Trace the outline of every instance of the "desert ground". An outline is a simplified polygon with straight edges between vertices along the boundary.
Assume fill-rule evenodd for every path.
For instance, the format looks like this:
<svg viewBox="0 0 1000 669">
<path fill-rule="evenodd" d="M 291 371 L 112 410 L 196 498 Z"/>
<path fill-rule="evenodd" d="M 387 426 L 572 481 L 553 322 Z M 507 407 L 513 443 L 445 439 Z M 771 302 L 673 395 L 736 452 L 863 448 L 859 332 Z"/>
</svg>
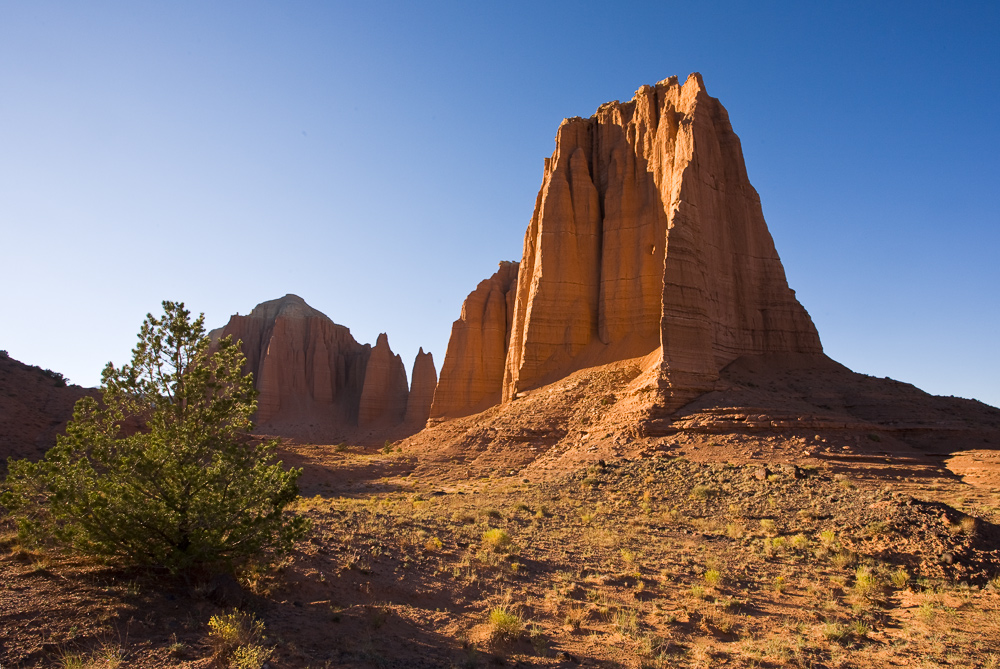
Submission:
<svg viewBox="0 0 1000 669">
<path fill-rule="evenodd" d="M 247 568 L 236 579 L 127 570 L 22 548 L 8 524 L 0 544 L 0 666 L 9 667 L 528 667 L 782 667 L 1000 667 L 1000 454 L 990 442 L 973 449 L 968 434 L 949 451 L 941 446 L 914 448 L 888 429 L 865 432 L 856 425 L 823 431 L 764 427 L 710 431 L 691 416 L 711 414 L 706 404 L 691 407 L 681 428 L 666 436 L 636 434 L 624 410 L 630 367 L 622 364 L 582 371 L 504 407 L 432 427 L 402 442 L 367 445 L 282 442 L 284 464 L 304 468 L 296 511 L 313 519 L 311 535 L 271 571 Z M 225 643 L 209 623 L 234 613 L 243 616 L 243 638 Z M 255 653 L 232 654 L 239 643 Z M 981 404 L 986 417 L 1000 412 Z"/>
</svg>

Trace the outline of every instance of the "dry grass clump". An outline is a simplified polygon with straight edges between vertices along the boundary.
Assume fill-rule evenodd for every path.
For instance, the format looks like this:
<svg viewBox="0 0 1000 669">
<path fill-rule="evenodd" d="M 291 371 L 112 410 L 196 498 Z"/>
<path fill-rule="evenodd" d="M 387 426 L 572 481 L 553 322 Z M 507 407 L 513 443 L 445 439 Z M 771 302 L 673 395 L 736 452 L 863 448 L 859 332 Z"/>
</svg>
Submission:
<svg viewBox="0 0 1000 669">
<path fill-rule="evenodd" d="M 881 597 L 883 590 L 882 582 L 869 566 L 863 565 L 858 567 L 855 573 L 855 581 L 853 587 L 853 594 L 860 600 L 871 602 L 877 601 Z"/>
<path fill-rule="evenodd" d="M 209 638 L 216 660 L 234 669 L 258 669 L 270 656 L 271 650 L 262 645 L 265 624 L 251 613 L 233 609 L 228 613 L 212 616 L 208 622 Z"/>
<path fill-rule="evenodd" d="M 499 605 L 491 609 L 489 615 L 489 621 L 493 638 L 508 641 L 516 639 L 521 633 L 524 626 L 524 622 L 521 616 L 508 605 Z"/>
<path fill-rule="evenodd" d="M 58 659 L 58 668 L 63 669 L 118 669 L 123 666 L 125 654 L 121 647 L 113 644 L 105 644 L 92 653 L 63 652 Z"/>
<path fill-rule="evenodd" d="M 484 547 L 493 552 L 498 553 L 506 552 L 512 544 L 512 538 L 507 531 L 499 528 L 494 528 L 485 530 L 481 537 Z"/>
<path fill-rule="evenodd" d="M 709 500 L 717 494 L 717 490 L 710 486 L 701 484 L 694 485 L 690 491 L 690 495 L 693 499 L 700 500 Z"/>
</svg>

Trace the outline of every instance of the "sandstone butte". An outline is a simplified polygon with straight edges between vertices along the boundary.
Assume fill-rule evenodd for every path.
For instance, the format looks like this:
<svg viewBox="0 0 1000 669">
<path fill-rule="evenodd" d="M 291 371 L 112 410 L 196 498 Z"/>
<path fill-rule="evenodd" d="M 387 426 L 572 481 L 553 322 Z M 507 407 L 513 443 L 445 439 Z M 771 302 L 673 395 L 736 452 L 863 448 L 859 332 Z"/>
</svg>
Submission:
<svg viewBox="0 0 1000 669">
<path fill-rule="evenodd" d="M 296 295 L 289 295 L 259 304 L 247 316 L 233 315 L 225 327 L 210 332 L 213 339 L 230 335 L 241 342 L 248 372 L 252 372 L 259 395 L 256 420 L 259 430 L 285 436 L 336 439 L 364 439 L 364 434 L 399 437 L 417 431 L 426 421 L 429 411 L 428 395 L 432 393 L 436 375 L 430 354 L 418 353 L 414 368 L 414 394 L 408 389 L 405 368 L 399 355 L 392 353 L 385 333 L 379 336 L 374 348 L 356 341 L 348 328 L 337 324 Z"/>
<path fill-rule="evenodd" d="M 606 102 L 589 118 L 566 118 L 558 128 L 553 155 L 545 160 L 542 183 L 526 233 L 521 263 L 507 263 L 469 295 L 453 328 L 431 412 L 431 421 L 467 415 L 590 366 L 644 356 L 641 383 L 656 391 L 662 409 L 673 410 L 714 387 L 721 369 L 741 356 L 757 354 L 822 354 L 822 345 L 811 319 L 790 288 L 762 213 L 759 196 L 748 180 L 740 142 L 721 103 L 707 94 L 701 75 L 694 73 L 681 85 L 675 77 L 639 89 L 630 102 Z"/>
</svg>

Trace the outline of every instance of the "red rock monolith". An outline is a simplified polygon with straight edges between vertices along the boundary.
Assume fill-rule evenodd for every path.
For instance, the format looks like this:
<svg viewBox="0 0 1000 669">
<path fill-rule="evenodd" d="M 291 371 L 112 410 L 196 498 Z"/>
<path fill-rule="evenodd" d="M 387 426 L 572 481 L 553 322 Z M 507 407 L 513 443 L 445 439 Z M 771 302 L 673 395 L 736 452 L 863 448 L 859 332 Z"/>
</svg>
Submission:
<svg viewBox="0 0 1000 669">
<path fill-rule="evenodd" d="M 693 73 L 682 86 L 675 77 L 638 90 L 631 101 L 604 103 L 590 119 L 566 119 L 558 130 L 554 155 L 545 161 L 543 182 L 525 239 L 503 385 L 503 400 L 513 399 L 517 393 L 564 376 L 586 364 L 642 356 L 659 349 L 655 383 L 683 400 L 711 388 L 721 368 L 742 355 L 779 352 L 822 353 L 822 347 L 813 323 L 790 289 L 761 211 L 759 197 L 748 181 L 740 144 L 722 104 L 707 94 L 700 76 Z"/>
<path fill-rule="evenodd" d="M 500 262 L 499 269 L 490 278 L 482 281 L 463 303 L 460 318 L 453 323 L 452 331 L 430 412 L 430 419 L 468 415 L 500 401 L 504 374 L 504 364 L 508 349 L 519 263 Z"/>
<path fill-rule="evenodd" d="M 432 354 L 426 353 L 420 348 L 414 361 L 411 373 L 410 389 L 408 398 L 404 423 L 411 426 L 422 428 L 426 423 L 429 417 L 437 381 L 437 375 Z"/>
<path fill-rule="evenodd" d="M 407 407 L 408 389 L 405 368 L 400 356 L 392 353 L 386 333 L 382 333 L 378 337 L 367 364 L 364 384 L 359 404 L 358 415 L 358 426 L 363 428 L 399 425 L 403 421 Z"/>
</svg>

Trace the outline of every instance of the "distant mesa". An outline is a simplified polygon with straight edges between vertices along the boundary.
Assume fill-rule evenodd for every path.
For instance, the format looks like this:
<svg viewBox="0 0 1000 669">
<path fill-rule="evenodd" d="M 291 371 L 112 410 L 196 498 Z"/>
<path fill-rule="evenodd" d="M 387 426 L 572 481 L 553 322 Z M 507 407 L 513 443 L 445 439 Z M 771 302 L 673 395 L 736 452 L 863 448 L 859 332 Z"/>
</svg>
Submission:
<svg viewBox="0 0 1000 669">
<path fill-rule="evenodd" d="M 542 184 L 526 234 L 521 263 L 506 263 L 468 297 L 453 328 L 431 414 L 432 418 L 462 416 L 561 378 L 584 367 L 644 356 L 644 383 L 657 391 L 665 409 L 677 408 L 714 387 L 724 366 L 744 355 L 784 353 L 822 354 L 822 345 L 812 321 L 791 290 L 762 214 L 759 197 L 748 179 L 739 140 L 721 103 L 707 94 L 700 75 L 692 74 L 683 85 L 675 77 L 639 89 L 631 101 L 605 103 L 592 117 L 564 119 L 557 132 L 555 152 L 545 160 Z"/>
<path fill-rule="evenodd" d="M 416 393 L 412 404 L 404 366 L 400 356 L 392 353 L 386 333 L 381 334 L 374 347 L 356 342 L 348 328 L 337 324 L 296 295 L 289 295 L 259 304 L 247 316 L 233 315 L 226 326 L 210 333 L 213 340 L 229 335 L 242 342 L 242 350 L 247 359 L 246 370 L 252 373 L 259 393 L 257 419 L 258 431 L 285 436 L 330 441 L 336 440 L 375 441 L 384 438 L 401 438 L 422 428 L 429 414 L 427 385 L 436 381 L 433 359 L 421 350 L 414 365 Z"/>
</svg>

